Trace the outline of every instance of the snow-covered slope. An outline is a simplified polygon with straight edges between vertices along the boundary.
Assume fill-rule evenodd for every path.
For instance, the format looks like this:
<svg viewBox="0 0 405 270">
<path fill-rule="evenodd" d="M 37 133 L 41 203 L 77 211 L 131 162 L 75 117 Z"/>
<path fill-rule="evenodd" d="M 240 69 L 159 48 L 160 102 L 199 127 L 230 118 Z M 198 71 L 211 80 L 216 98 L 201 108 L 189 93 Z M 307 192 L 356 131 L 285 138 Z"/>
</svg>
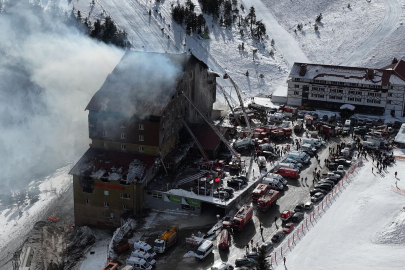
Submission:
<svg viewBox="0 0 405 270">
<path fill-rule="evenodd" d="M 377 269 L 386 270 L 403 269 L 404 265 L 405 225 L 405 181 L 405 172 L 401 170 L 405 163 L 399 160 L 397 163 L 389 167 L 387 172 L 380 174 L 371 172 L 372 162 L 367 162 L 357 175 L 316 224 L 286 256 L 286 268 L 291 269 L 309 270 L 326 269 L 353 269 L 360 270 Z M 403 194 L 398 193 L 392 190 L 395 186 L 396 181 Z M 280 265 L 276 270 L 285 270 L 284 265 Z M 398 171 L 398 180 L 394 175 L 394 171 Z"/>
</svg>

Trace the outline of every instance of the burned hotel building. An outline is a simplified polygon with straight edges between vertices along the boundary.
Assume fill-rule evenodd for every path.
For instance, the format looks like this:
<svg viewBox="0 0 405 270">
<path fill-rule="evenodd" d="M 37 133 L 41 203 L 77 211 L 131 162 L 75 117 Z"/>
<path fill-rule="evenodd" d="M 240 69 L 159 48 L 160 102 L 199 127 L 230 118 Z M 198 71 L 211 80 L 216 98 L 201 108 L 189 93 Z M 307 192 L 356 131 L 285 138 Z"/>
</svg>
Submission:
<svg viewBox="0 0 405 270">
<path fill-rule="evenodd" d="M 140 211 L 143 206 L 143 189 L 159 170 L 158 165 L 174 150 L 179 139 L 179 132 L 183 127 L 183 121 L 193 125 L 203 124 L 204 120 L 190 103 L 183 95 L 183 92 L 207 118 L 211 117 L 213 105 L 216 99 L 216 74 L 210 72 L 205 64 L 190 54 L 171 54 L 138 52 L 128 51 L 89 102 L 86 108 L 89 112 L 88 117 L 90 147 L 69 173 L 73 175 L 75 223 L 79 226 L 119 227 L 124 217 Z M 166 164 L 166 166 L 175 166 L 175 164 Z"/>
</svg>

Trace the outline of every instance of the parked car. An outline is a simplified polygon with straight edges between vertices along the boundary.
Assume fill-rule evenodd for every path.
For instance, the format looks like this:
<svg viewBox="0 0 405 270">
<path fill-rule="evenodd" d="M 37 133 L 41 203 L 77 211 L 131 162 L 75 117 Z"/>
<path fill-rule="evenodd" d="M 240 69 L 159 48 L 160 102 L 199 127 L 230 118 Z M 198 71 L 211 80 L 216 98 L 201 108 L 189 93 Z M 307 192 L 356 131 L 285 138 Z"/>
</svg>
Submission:
<svg viewBox="0 0 405 270">
<path fill-rule="evenodd" d="M 297 114 L 297 117 L 300 118 L 304 118 L 304 115 L 307 114 L 303 111 L 299 111 Z"/>
<path fill-rule="evenodd" d="M 304 204 L 302 203 L 298 204 L 297 204 L 294 209 L 294 212 L 302 212 L 304 209 Z"/>
<path fill-rule="evenodd" d="M 319 119 L 319 115 L 317 113 L 313 113 L 312 116 L 314 120 L 318 120 Z"/>
<path fill-rule="evenodd" d="M 232 197 L 234 193 L 234 189 L 232 188 L 227 187 L 223 187 L 218 190 L 223 191 L 224 191 L 228 193 L 230 197 Z"/>
<path fill-rule="evenodd" d="M 331 191 L 333 187 L 331 185 L 327 183 L 323 183 L 315 185 L 315 189 L 316 188 L 322 189 L 327 191 Z"/>
<path fill-rule="evenodd" d="M 310 210 L 314 207 L 313 206 L 312 202 L 307 202 L 306 204 L 305 202 L 304 209 L 306 210 Z"/>
<path fill-rule="evenodd" d="M 246 266 L 251 267 L 256 265 L 257 263 L 257 261 L 253 259 L 249 258 L 239 258 L 235 260 L 235 266 L 238 267 Z"/>
<path fill-rule="evenodd" d="M 328 192 L 324 190 L 317 188 L 310 190 L 310 196 L 312 196 L 317 193 L 321 192 L 325 194 L 329 193 Z"/>
<path fill-rule="evenodd" d="M 242 180 L 237 178 L 233 178 L 227 181 L 228 188 L 229 187 L 234 187 L 239 188 L 239 186 L 241 186 L 245 185 L 245 182 Z"/>
<path fill-rule="evenodd" d="M 284 226 L 283 231 L 283 232 L 287 234 L 291 232 L 294 228 L 294 224 L 292 223 L 288 223 Z"/>
<path fill-rule="evenodd" d="M 213 197 L 221 198 L 224 199 L 228 199 L 230 196 L 228 192 L 224 191 L 216 191 L 213 193 Z"/>
<path fill-rule="evenodd" d="M 272 239 L 271 237 L 271 241 L 274 243 L 277 243 L 281 241 L 283 238 L 284 240 L 285 234 L 285 233 L 281 231 L 280 231 L 273 235 Z"/>
<path fill-rule="evenodd" d="M 292 218 L 291 217 L 292 222 L 297 223 L 299 223 L 302 219 L 303 221 L 304 215 L 304 213 L 300 212 L 298 212 L 294 214 Z"/>
<path fill-rule="evenodd" d="M 316 183 L 321 184 L 325 184 L 323 183 L 331 185 L 333 188 L 335 185 L 335 183 L 331 180 L 322 179 Z"/>
<path fill-rule="evenodd" d="M 261 244 L 260 247 L 261 250 L 267 253 L 268 252 L 273 248 L 273 244 L 270 242 L 265 242 Z"/>
<path fill-rule="evenodd" d="M 230 263 L 224 262 L 220 261 L 222 262 L 216 263 L 206 270 L 232 270 L 235 268 L 229 264 Z"/>
<path fill-rule="evenodd" d="M 337 168 L 336 172 L 338 172 L 340 174 L 344 175 L 345 173 L 344 166 L 343 165 L 339 165 Z"/>
<path fill-rule="evenodd" d="M 322 120 L 323 121 L 325 122 L 328 121 L 328 115 L 323 115 Z"/>
<path fill-rule="evenodd" d="M 336 169 L 338 165 L 337 163 L 331 162 L 329 164 L 328 162 L 327 168 L 330 170 L 336 170 Z"/>
<path fill-rule="evenodd" d="M 209 188 L 205 189 L 204 187 L 197 188 L 199 187 L 194 187 L 193 192 L 196 194 L 208 196 L 211 194 L 211 189 L 207 189 Z"/>
<path fill-rule="evenodd" d="M 317 193 L 311 197 L 311 201 L 313 202 L 317 202 L 323 199 L 325 195 L 324 194 L 319 192 L 320 193 Z"/>
<path fill-rule="evenodd" d="M 349 166 L 351 165 L 351 161 L 347 160 L 343 158 L 341 158 L 335 161 L 335 162 L 340 165 Z"/>
<path fill-rule="evenodd" d="M 248 253 L 244 255 L 245 256 L 243 257 L 250 258 L 257 260 L 260 255 L 260 253 L 258 252 L 248 252 Z"/>
</svg>

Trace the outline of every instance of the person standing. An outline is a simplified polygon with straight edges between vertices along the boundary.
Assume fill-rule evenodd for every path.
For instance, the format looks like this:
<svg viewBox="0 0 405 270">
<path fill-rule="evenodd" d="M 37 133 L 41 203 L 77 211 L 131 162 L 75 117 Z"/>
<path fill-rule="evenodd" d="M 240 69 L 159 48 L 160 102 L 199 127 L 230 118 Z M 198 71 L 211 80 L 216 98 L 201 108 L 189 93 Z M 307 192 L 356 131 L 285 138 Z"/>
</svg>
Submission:
<svg viewBox="0 0 405 270">
<path fill-rule="evenodd" d="M 262 227 L 261 226 L 260 230 L 262 238 L 263 238 L 263 232 L 264 228 Z"/>
<path fill-rule="evenodd" d="M 286 257 L 283 258 L 284 264 L 285 266 L 286 263 Z"/>
<path fill-rule="evenodd" d="M 397 178 L 397 170 L 395 173 L 395 178 Z"/>
<path fill-rule="evenodd" d="M 373 172 L 373 166 L 372 168 L 372 174 Z"/>
</svg>

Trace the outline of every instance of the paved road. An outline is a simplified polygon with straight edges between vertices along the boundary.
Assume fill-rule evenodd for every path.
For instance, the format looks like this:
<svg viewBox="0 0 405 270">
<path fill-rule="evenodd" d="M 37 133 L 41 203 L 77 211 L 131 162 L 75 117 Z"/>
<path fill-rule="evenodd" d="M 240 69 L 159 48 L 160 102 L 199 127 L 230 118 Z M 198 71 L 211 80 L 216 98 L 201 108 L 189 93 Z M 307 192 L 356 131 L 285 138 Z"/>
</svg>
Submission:
<svg viewBox="0 0 405 270">
<path fill-rule="evenodd" d="M 390 36 L 398 26 L 399 20 L 401 13 L 401 6 L 397 0 L 384 0 L 385 10 L 385 14 L 383 19 L 380 24 L 374 32 L 357 48 L 351 54 L 347 59 L 340 64 L 344 66 L 354 66 L 358 63 L 381 42 L 386 38 Z"/>
</svg>

